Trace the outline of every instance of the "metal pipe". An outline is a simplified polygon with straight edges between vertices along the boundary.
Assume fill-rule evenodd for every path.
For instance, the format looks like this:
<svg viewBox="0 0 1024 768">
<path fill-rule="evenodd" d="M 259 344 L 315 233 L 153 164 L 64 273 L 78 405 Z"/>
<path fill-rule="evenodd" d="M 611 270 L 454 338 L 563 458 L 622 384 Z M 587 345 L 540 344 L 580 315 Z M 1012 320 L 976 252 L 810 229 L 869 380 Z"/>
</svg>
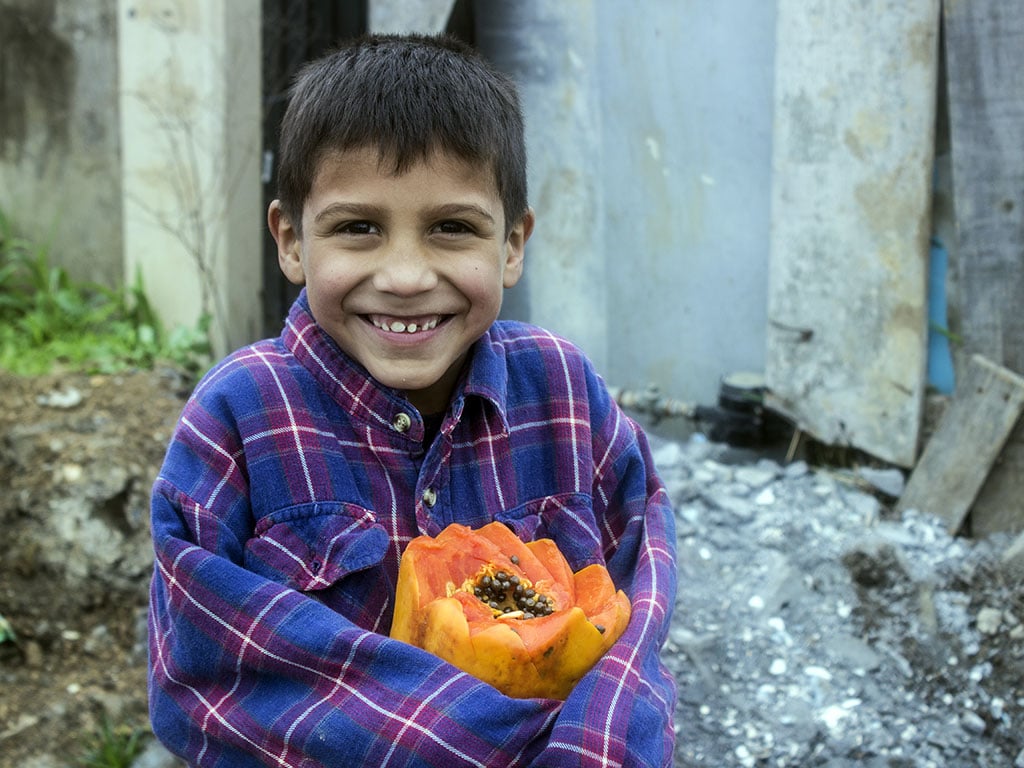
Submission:
<svg viewBox="0 0 1024 768">
<path fill-rule="evenodd" d="M 662 396 L 656 384 L 649 384 L 645 390 L 633 390 L 614 387 L 610 387 L 609 391 L 616 402 L 623 408 L 649 416 L 656 423 L 665 418 L 677 417 L 696 419 L 698 409 L 696 405 L 679 400 Z"/>
</svg>

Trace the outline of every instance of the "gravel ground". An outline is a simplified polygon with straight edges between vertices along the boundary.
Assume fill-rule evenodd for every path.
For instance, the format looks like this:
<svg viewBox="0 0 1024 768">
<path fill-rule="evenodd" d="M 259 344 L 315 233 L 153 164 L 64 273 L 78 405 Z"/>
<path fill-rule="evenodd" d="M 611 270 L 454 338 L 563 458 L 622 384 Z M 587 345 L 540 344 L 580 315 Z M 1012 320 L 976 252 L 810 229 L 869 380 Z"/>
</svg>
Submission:
<svg viewBox="0 0 1024 768">
<path fill-rule="evenodd" d="M 983 541 L 950 537 L 937 519 L 913 511 L 896 520 L 888 510 L 904 479 L 896 470 L 830 471 L 810 468 L 802 461 L 784 465 L 710 443 L 698 434 L 687 441 L 655 441 L 655 458 L 677 508 L 680 589 L 665 658 L 679 681 L 676 766 L 791 766 L 1024 767 L 1024 593 L 998 569 L 998 559 L 1009 540 L 998 537 Z"/>
</svg>

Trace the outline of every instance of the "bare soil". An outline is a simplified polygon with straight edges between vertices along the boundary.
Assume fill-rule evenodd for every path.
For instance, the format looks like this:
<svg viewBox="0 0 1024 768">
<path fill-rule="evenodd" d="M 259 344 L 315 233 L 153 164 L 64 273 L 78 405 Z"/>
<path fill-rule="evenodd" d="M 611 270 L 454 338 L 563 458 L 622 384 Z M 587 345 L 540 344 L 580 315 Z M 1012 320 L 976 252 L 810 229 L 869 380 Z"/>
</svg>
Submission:
<svg viewBox="0 0 1024 768">
<path fill-rule="evenodd" d="M 147 728 L 145 610 L 152 559 L 148 532 L 148 496 L 186 392 L 181 379 L 171 371 L 95 376 L 63 373 L 27 379 L 0 372 L 0 612 L 18 638 L 0 644 L 0 766 L 73 765 L 86 753 L 104 719 L 117 728 Z"/>
</svg>

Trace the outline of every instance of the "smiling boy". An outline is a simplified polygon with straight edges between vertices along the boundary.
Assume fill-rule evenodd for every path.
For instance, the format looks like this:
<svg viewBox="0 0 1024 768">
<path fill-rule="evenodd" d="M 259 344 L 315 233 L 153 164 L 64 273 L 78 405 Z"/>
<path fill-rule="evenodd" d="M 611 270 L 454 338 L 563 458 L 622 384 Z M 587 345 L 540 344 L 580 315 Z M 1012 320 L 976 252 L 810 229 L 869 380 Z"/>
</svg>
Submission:
<svg viewBox="0 0 1024 768">
<path fill-rule="evenodd" d="M 278 198 L 267 216 L 286 278 L 304 287 L 278 338 L 260 341 L 230 355 L 203 379 L 186 405 L 153 491 L 152 526 L 156 557 L 150 609 L 150 711 L 155 734 L 192 766 L 664 766 L 672 764 L 675 683 L 659 659 L 673 607 L 676 579 L 673 516 L 641 430 L 620 411 L 580 350 L 538 327 L 497 320 L 504 290 L 518 282 L 535 215 L 527 206 L 523 128 L 515 87 L 471 50 L 447 37 L 369 37 L 306 67 L 296 82 L 282 129 Z M 498 519 L 525 540 L 552 537 L 575 570 L 600 562 L 631 599 L 633 613 L 626 631 L 564 701 L 512 698 L 430 654 L 389 637 L 399 560 L 410 539 L 456 522 L 476 528 Z"/>
<path fill-rule="evenodd" d="M 533 227 L 533 213 L 527 209 L 507 225 L 491 168 L 435 150 L 398 175 L 376 147 L 326 153 L 303 209 L 301 231 L 294 227 L 277 200 L 269 207 L 269 226 L 279 246 L 281 269 L 291 282 L 304 285 L 312 315 L 344 352 L 362 364 L 377 382 L 404 392 L 421 414 L 439 413 L 446 407 L 469 350 L 498 317 L 503 289 L 514 286 L 522 272 L 525 243 Z"/>
</svg>

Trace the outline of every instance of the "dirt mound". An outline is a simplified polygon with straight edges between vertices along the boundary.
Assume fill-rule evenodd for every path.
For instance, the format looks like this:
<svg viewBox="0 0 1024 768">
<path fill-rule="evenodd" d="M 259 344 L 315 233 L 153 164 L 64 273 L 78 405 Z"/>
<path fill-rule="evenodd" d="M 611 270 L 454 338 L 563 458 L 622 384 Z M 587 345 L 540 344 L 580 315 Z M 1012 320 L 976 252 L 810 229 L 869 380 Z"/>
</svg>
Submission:
<svg viewBox="0 0 1024 768">
<path fill-rule="evenodd" d="M 0 764 L 7 766 L 39 765 L 39 756 L 51 756 L 66 764 L 80 755 L 105 715 L 114 723 L 145 726 L 145 606 L 152 559 L 148 525 L 148 494 L 184 398 L 183 381 L 172 371 L 97 376 L 73 374 L 26 378 L 0 373 L 0 519 L 0 613 L 17 633 L 17 642 L 0 644 Z"/>
</svg>

